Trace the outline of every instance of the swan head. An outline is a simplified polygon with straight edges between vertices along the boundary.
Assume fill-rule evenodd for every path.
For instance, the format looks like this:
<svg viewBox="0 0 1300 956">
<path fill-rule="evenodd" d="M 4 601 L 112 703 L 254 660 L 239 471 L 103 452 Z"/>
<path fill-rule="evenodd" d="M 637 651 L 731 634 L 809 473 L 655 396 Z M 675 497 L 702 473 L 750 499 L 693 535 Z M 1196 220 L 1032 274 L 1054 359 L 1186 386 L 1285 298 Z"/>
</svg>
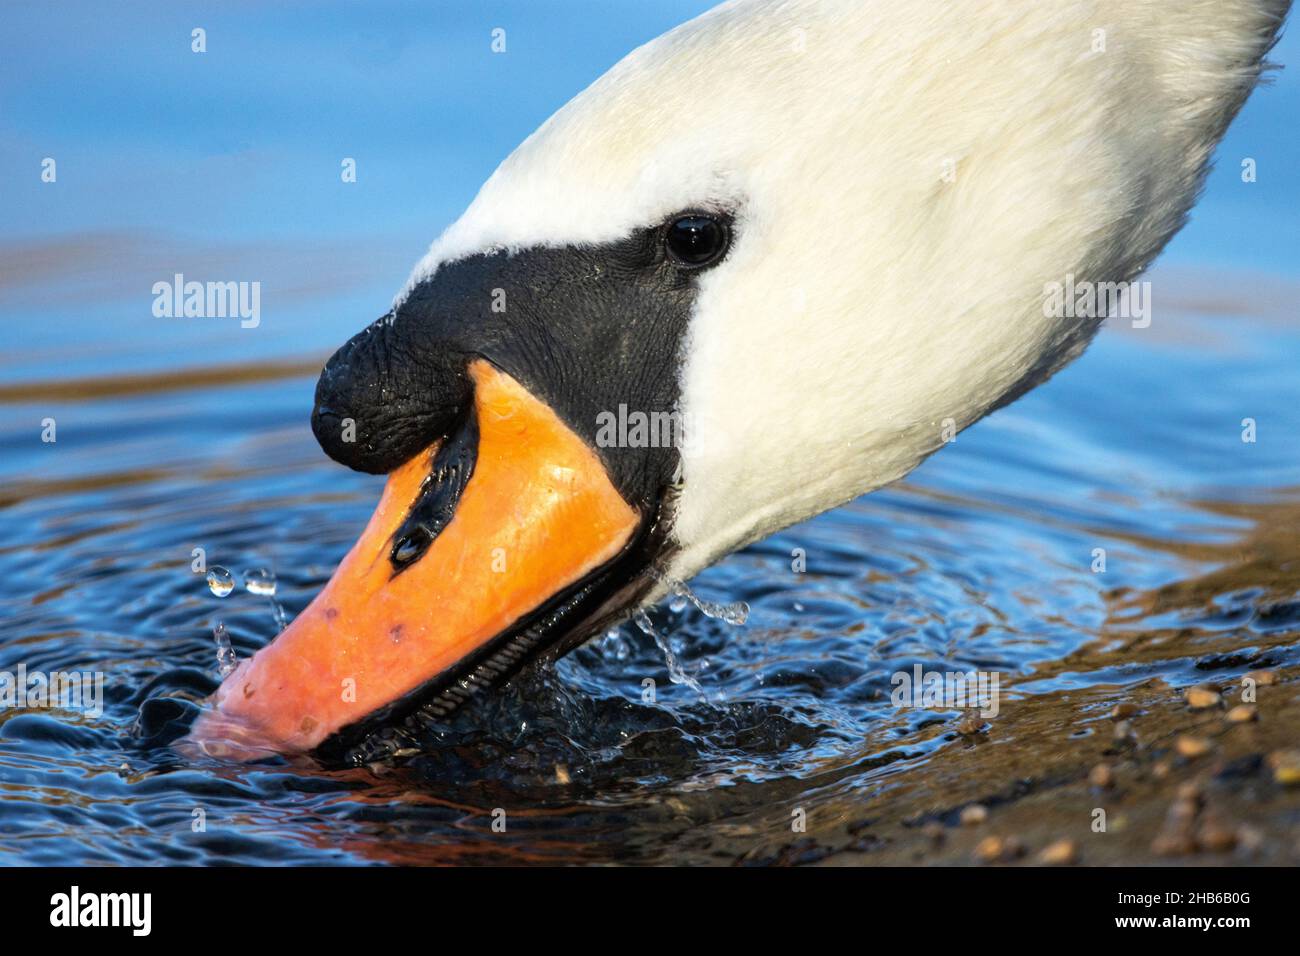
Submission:
<svg viewBox="0 0 1300 956">
<path fill-rule="evenodd" d="M 1041 382 L 1082 350 L 1105 316 L 1045 308 L 1046 289 L 1059 282 L 1126 282 L 1139 274 L 1185 220 L 1215 143 L 1254 83 L 1279 19 L 1279 4 L 1239 1 L 1162 18 L 1162 3 L 1038 5 L 737 1 L 719 7 L 636 50 L 548 120 L 500 165 L 462 216 L 435 241 L 385 315 L 346 344 L 323 370 L 312 424 L 325 451 L 348 466 L 393 476 L 370 526 L 326 590 L 288 631 L 229 678 L 217 697 L 222 734 L 243 723 L 275 749 L 308 749 L 343 740 L 429 700 L 447 709 L 534 657 L 557 653 L 744 544 L 903 476 L 960 430 Z M 350 674 L 356 697 L 334 701 Z M 1099 51 L 1091 17 L 1109 38 Z"/>
</svg>

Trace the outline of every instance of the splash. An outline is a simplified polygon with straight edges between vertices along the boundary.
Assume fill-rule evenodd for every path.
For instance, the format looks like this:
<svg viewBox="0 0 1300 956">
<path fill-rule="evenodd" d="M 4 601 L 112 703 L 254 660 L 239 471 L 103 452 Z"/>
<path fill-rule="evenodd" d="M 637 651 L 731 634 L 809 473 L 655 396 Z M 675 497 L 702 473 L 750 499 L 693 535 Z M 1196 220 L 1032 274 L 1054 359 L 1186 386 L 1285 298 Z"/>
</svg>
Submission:
<svg viewBox="0 0 1300 956">
<path fill-rule="evenodd" d="M 660 582 L 667 586 L 670 594 L 669 609 L 679 613 L 684 610 L 688 604 L 693 606 L 708 618 L 721 620 L 734 626 L 741 626 L 746 623 L 750 610 L 748 603 L 741 601 L 727 603 L 713 602 L 700 598 L 682 581 L 658 572 L 656 576 Z"/>
<path fill-rule="evenodd" d="M 274 573 L 265 567 L 244 571 L 243 580 L 245 589 L 253 595 L 265 597 L 270 601 L 273 617 L 278 631 L 282 631 L 287 625 L 287 615 L 275 596 L 277 589 Z M 222 680 L 236 669 L 238 662 L 237 654 L 233 648 L 225 623 L 218 621 L 213 628 L 213 635 L 217 650 L 217 669 Z M 219 598 L 227 598 L 235 590 L 235 577 L 227 568 L 215 565 L 207 572 L 206 581 L 210 592 Z"/>
<path fill-rule="evenodd" d="M 667 588 L 669 594 L 668 607 L 674 613 L 680 614 L 689 606 L 693 606 L 708 618 L 721 620 L 734 626 L 740 626 L 746 623 L 750 610 L 748 604 L 742 601 L 728 603 L 714 602 L 700 598 L 684 582 L 655 569 L 651 572 L 657 580 Z M 664 635 L 656 628 L 644 609 L 636 609 L 631 618 L 638 629 L 653 639 L 663 655 L 672 683 L 688 686 L 698 694 L 704 703 L 713 704 L 699 680 L 684 668 Z M 611 632 L 605 639 L 607 645 L 615 632 Z"/>
<path fill-rule="evenodd" d="M 639 608 L 633 613 L 633 620 L 638 629 L 653 639 L 664 657 L 672 683 L 688 686 L 699 695 L 703 702 L 710 703 L 709 697 L 703 687 L 696 678 L 684 669 L 665 637 L 654 626 L 647 613 Z"/>
</svg>

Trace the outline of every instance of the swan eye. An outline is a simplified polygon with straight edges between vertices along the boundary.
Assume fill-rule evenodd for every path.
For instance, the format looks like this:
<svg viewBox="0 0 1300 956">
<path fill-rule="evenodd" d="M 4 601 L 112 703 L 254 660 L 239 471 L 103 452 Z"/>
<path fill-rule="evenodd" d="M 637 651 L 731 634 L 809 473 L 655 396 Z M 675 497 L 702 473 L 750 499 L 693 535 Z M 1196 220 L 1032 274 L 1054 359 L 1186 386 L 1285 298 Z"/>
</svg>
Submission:
<svg viewBox="0 0 1300 956">
<path fill-rule="evenodd" d="M 728 242 L 728 231 L 724 223 L 710 216 L 697 214 L 678 217 L 668 225 L 664 241 L 669 256 L 681 267 L 698 268 L 716 261 L 725 252 Z"/>
</svg>

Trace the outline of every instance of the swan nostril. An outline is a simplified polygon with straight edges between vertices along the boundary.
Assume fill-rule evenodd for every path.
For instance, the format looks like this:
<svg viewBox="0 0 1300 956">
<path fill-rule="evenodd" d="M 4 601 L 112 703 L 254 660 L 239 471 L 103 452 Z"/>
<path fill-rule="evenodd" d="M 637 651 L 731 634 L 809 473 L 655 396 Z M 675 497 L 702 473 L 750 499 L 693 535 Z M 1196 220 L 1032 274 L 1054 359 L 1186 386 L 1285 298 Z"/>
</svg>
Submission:
<svg viewBox="0 0 1300 956">
<path fill-rule="evenodd" d="M 428 461 L 428 471 L 404 521 L 394 533 L 394 544 L 390 552 L 390 561 L 396 575 L 421 558 L 435 539 L 451 522 L 461 498 L 474 472 L 477 460 L 479 433 L 477 415 L 472 411 L 456 431 L 440 443 Z"/>
<path fill-rule="evenodd" d="M 428 530 L 422 527 L 416 527 L 404 535 L 395 542 L 391 552 L 391 561 L 399 569 L 407 566 L 420 558 L 427 550 L 432 541 L 433 537 Z"/>
</svg>

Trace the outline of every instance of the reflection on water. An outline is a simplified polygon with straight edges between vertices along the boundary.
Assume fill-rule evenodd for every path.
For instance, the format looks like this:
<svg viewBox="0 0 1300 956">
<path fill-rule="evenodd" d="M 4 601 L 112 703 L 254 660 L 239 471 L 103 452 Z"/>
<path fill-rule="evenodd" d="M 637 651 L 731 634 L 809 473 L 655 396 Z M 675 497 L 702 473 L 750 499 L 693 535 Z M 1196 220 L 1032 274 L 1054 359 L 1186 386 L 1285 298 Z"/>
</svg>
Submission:
<svg viewBox="0 0 1300 956">
<path fill-rule="evenodd" d="M 1033 848 L 1064 835 L 1087 835 L 1088 812 L 1100 799 L 1083 778 L 1098 759 L 1133 769 L 1112 795 L 1128 827 L 1083 851 L 1086 860 L 1144 859 L 1167 803 L 1160 784 L 1210 768 L 1222 805 L 1268 835 L 1300 811 L 1300 796 L 1270 783 L 1262 756 L 1294 737 L 1293 673 L 1300 626 L 1300 405 L 1295 376 L 1300 327 L 1247 316 L 1197 316 L 1190 307 L 1144 334 L 1109 330 L 1081 361 L 1044 388 L 966 433 L 908 480 L 751 547 L 692 582 L 702 601 L 750 605 L 747 624 L 731 626 L 713 604 L 676 600 L 649 611 L 649 631 L 629 623 L 438 728 L 407 759 L 357 770 L 324 770 L 303 759 L 252 766 L 188 763 L 168 747 L 218 680 L 217 625 L 236 656 L 247 656 L 277 632 L 276 601 L 290 617 L 303 608 L 359 531 L 377 498 L 380 480 L 336 468 L 317 451 L 306 424 L 316 358 L 84 380 L 24 370 L 23 382 L 1 387 L 0 670 L 101 670 L 106 676 L 104 716 L 21 706 L 0 711 L 1 852 L 5 863 L 204 861 L 458 863 L 587 861 L 778 862 L 968 859 L 960 807 L 980 801 Z M 1208 681 L 1230 691 L 1243 673 L 1263 667 L 1281 675 L 1252 726 L 1226 730 L 1203 723 L 1220 763 L 1189 764 L 1169 755 L 1182 688 Z M 933 671 L 998 671 L 1002 677 L 1001 713 L 971 728 L 960 711 L 894 708 L 890 676 L 918 665 Z M 1116 744 L 1108 713 L 1117 702 L 1135 706 L 1132 734 Z M 1277 861 L 1296 851 L 1291 840 L 1251 851 Z M 57 443 L 39 441 L 44 418 L 57 421 Z M 1242 442 L 1245 418 L 1257 423 L 1257 441 Z"/>
</svg>

